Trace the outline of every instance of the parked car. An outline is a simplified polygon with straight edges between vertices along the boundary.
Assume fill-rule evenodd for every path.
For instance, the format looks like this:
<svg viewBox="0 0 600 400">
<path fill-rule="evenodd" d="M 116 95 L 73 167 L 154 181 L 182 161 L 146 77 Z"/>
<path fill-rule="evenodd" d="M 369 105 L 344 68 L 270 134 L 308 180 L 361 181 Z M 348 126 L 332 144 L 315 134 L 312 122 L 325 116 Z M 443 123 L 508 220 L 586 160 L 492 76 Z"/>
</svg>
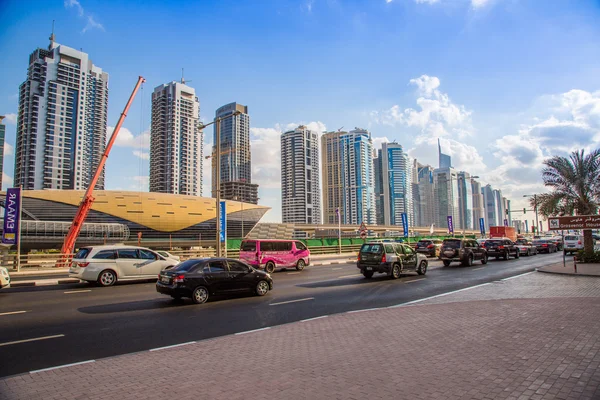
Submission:
<svg viewBox="0 0 600 400">
<path fill-rule="evenodd" d="M 584 241 L 583 236 L 579 235 L 568 235 L 564 237 L 564 254 L 574 253 L 584 248 Z"/>
<path fill-rule="evenodd" d="M 519 249 L 519 253 L 522 255 L 530 256 L 537 255 L 538 251 L 537 252 L 537 247 L 532 244 L 533 243 L 525 239 L 518 239 L 515 243 L 518 249 Z"/>
<path fill-rule="evenodd" d="M 453 262 L 459 262 L 463 265 L 467 266 L 471 266 L 475 260 L 480 260 L 482 264 L 487 264 L 488 260 L 488 254 L 486 249 L 473 239 L 445 239 L 441 247 L 439 259 L 443 261 L 444 266 L 449 266 Z"/>
<path fill-rule="evenodd" d="M 477 239 L 477 243 L 481 246 L 483 246 L 486 241 L 490 239 L 481 238 L 483 239 Z"/>
<path fill-rule="evenodd" d="M 69 277 L 97 283 L 103 286 L 112 286 L 118 281 L 146 280 L 155 278 L 160 271 L 177 264 L 175 260 L 165 258 L 150 249 L 132 246 L 103 246 L 83 247 L 74 255 L 69 271 Z"/>
<path fill-rule="evenodd" d="M 414 271 L 421 275 L 426 275 L 428 263 L 426 256 L 418 253 L 408 245 L 397 243 L 368 242 L 362 245 L 358 255 L 357 266 L 363 275 L 368 279 L 372 277 L 375 272 L 387 274 L 394 279 L 399 278 L 401 274 L 407 271 Z"/>
<path fill-rule="evenodd" d="M 552 241 L 553 241 L 557 248 L 557 251 L 563 251 L 564 247 L 563 238 L 560 236 L 555 236 L 548 239 Z"/>
<path fill-rule="evenodd" d="M 205 303 L 209 297 L 220 293 L 224 294 L 236 292 L 251 291 L 260 296 L 266 295 L 273 287 L 273 281 L 270 274 L 259 270 L 241 261 L 225 258 L 206 258 L 204 259 L 190 259 L 183 262 L 171 269 L 162 271 L 159 275 L 156 285 L 157 292 L 168 295 L 176 299 L 180 299 L 184 297 L 190 297 L 194 303 L 199 304 Z"/>
<path fill-rule="evenodd" d="M 240 259 L 252 266 L 259 269 L 263 269 L 270 274 L 277 268 L 287 268 L 294 267 L 300 271 L 310 264 L 310 251 L 303 242 L 292 240 L 264 240 L 258 239 L 256 240 L 246 240 L 242 241 L 240 249 Z"/>
<path fill-rule="evenodd" d="M 423 239 L 418 241 L 416 245 L 416 249 L 417 253 L 424 254 L 430 257 L 438 257 L 440 248 L 442 244 L 442 240 L 438 239 Z"/>
<path fill-rule="evenodd" d="M 537 239 L 533 241 L 533 245 L 537 248 L 538 253 L 555 253 L 557 250 L 556 243 L 550 240 L 541 239 Z"/>
<path fill-rule="evenodd" d="M 155 252 L 162 256 L 166 259 L 170 259 L 175 260 L 178 264 L 180 261 L 180 257 L 172 254 L 166 251 L 162 250 L 158 250 Z"/>
<path fill-rule="evenodd" d="M 517 259 L 520 257 L 520 253 L 519 249 L 516 244 L 509 239 L 505 238 L 500 239 L 491 239 L 485 242 L 485 248 L 487 249 L 489 257 L 494 257 L 497 259 L 503 258 L 504 260 L 508 260 L 510 256 L 511 256 Z"/>
<path fill-rule="evenodd" d="M 11 287 L 10 286 L 11 280 L 7 268 L 3 267 L 0 267 L 0 289 L 7 288 Z"/>
</svg>

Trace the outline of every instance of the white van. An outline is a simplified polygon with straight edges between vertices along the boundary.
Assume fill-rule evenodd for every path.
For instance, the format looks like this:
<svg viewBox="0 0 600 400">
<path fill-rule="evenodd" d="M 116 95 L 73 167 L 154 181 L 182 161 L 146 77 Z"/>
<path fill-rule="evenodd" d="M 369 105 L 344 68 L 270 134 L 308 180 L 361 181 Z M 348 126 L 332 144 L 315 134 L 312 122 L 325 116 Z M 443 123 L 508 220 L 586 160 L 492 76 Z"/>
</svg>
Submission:
<svg viewBox="0 0 600 400">
<path fill-rule="evenodd" d="M 177 260 L 168 259 L 149 249 L 135 246 L 103 246 L 83 247 L 74 255 L 69 271 L 69 277 L 91 282 L 96 282 L 103 286 L 112 286 L 118 281 L 126 281 L 156 279 L 161 270 L 177 265 Z"/>
</svg>

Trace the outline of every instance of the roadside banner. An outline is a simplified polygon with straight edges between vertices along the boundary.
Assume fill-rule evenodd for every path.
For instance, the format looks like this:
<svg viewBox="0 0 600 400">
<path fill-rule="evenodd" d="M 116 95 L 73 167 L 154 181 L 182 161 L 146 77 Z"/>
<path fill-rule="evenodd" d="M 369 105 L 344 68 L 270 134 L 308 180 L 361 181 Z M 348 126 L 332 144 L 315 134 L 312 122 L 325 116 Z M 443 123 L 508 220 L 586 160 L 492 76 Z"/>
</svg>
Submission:
<svg viewBox="0 0 600 400">
<path fill-rule="evenodd" d="M 504 226 L 508 226 L 508 219 L 504 219 Z"/>
<path fill-rule="evenodd" d="M 408 225 L 407 214 L 405 213 L 401 213 L 402 223 L 403 227 L 403 231 L 404 237 L 408 237 L 409 230 L 408 229 Z"/>
<path fill-rule="evenodd" d="M 600 229 L 600 215 L 584 215 L 580 216 L 576 216 L 554 217 L 549 218 L 548 224 L 550 230 L 565 230 L 596 229 Z"/>
<path fill-rule="evenodd" d="M 4 221 L 2 239 L 2 244 L 12 245 L 17 244 L 18 240 L 20 222 L 21 222 L 20 214 L 21 214 L 20 206 L 21 188 L 8 188 L 6 193 L 5 206 Z"/>
<path fill-rule="evenodd" d="M 479 220 L 480 230 L 482 236 L 485 236 L 485 223 L 484 218 L 480 218 Z"/>
<path fill-rule="evenodd" d="M 453 220 L 452 216 L 447 216 L 447 220 L 449 233 L 454 233 Z"/>
<path fill-rule="evenodd" d="M 226 239 L 226 202 L 221 200 L 220 205 L 220 219 L 219 223 L 220 227 L 220 241 L 225 243 Z"/>
<path fill-rule="evenodd" d="M 527 220 L 523 221 L 525 222 L 525 227 L 526 233 L 529 233 L 528 222 Z"/>
</svg>

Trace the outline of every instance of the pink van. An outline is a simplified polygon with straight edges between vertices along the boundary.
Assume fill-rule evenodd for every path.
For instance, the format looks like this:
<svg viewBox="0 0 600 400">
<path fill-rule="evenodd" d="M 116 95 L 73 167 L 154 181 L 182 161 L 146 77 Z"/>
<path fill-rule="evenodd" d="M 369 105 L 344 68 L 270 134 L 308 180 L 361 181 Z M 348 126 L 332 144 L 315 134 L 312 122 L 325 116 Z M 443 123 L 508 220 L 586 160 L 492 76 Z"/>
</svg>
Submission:
<svg viewBox="0 0 600 400">
<path fill-rule="evenodd" d="M 256 268 L 264 269 L 266 272 L 271 273 L 277 268 L 287 268 L 294 267 L 300 271 L 310 262 L 310 252 L 304 243 L 299 241 L 287 240 L 266 240 L 258 239 L 256 240 L 244 240 L 241 245 L 240 252 L 240 259 Z"/>
</svg>

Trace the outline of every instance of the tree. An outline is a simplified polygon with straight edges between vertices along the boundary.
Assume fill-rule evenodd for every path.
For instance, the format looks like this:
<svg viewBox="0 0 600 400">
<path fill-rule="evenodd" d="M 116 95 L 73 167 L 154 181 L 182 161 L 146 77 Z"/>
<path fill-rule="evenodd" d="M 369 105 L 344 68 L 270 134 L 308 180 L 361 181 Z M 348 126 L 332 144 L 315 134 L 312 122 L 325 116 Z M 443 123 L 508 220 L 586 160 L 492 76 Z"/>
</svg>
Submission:
<svg viewBox="0 0 600 400">
<path fill-rule="evenodd" d="M 537 195 L 537 205 L 539 213 L 546 217 L 561 215 L 588 215 L 597 214 L 600 207 L 600 149 L 596 149 L 589 154 L 585 155 L 585 150 L 575 151 L 568 157 L 556 156 L 544 161 L 545 167 L 542 171 L 542 176 L 545 186 L 551 188 L 551 192 Z M 592 230 L 584 230 L 584 251 L 588 254 L 594 253 Z M 530 202 L 534 205 L 533 197 Z"/>
</svg>

